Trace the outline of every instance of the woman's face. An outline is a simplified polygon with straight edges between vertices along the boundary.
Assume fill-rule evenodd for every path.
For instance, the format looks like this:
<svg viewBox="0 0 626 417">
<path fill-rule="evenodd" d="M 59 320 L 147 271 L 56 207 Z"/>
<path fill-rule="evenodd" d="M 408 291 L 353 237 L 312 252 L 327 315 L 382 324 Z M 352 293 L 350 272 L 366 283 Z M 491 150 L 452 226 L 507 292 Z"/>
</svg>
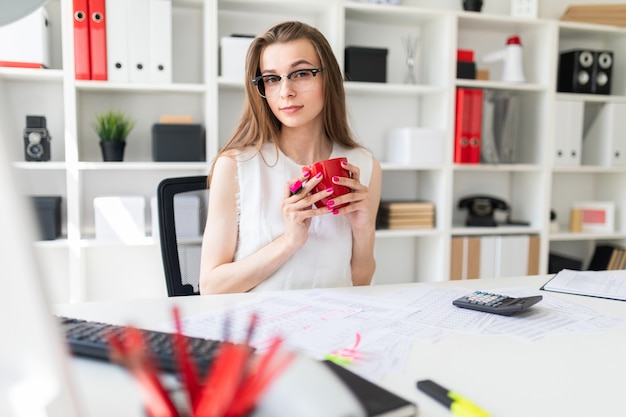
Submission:
<svg viewBox="0 0 626 417">
<path fill-rule="evenodd" d="M 306 126 L 316 122 L 321 123 L 321 113 L 323 106 L 323 94 L 324 82 L 323 71 L 314 75 L 310 72 L 293 73 L 291 81 L 284 77 L 278 81 L 275 79 L 270 88 L 270 82 L 266 82 L 266 99 L 273 113 L 284 126 L 295 128 Z M 321 64 L 316 52 L 311 42 L 305 38 L 292 41 L 268 45 L 261 54 L 260 64 L 261 76 L 271 75 L 284 76 L 297 70 L 310 69 L 319 69 Z"/>
</svg>

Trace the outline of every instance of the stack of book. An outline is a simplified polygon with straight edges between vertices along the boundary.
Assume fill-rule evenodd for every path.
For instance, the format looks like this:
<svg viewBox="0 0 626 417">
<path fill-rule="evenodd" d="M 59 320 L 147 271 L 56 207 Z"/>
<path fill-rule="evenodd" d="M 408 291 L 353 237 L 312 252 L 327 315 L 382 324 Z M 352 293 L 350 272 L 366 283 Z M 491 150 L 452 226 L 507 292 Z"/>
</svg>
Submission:
<svg viewBox="0 0 626 417">
<path fill-rule="evenodd" d="M 626 4 L 589 4 L 587 5 L 577 5 L 569 6 L 564 14 L 560 20 L 611 25 L 620 26 L 626 26 Z"/>
<path fill-rule="evenodd" d="M 435 228 L 435 210 L 434 203 L 426 201 L 382 201 L 380 205 L 377 217 L 377 229 L 398 229 L 421 228 Z"/>
<path fill-rule="evenodd" d="M 601 270 L 620 270 L 626 268 L 626 249 L 619 246 L 608 244 L 604 244 L 596 246 L 589 265 L 587 269 L 596 271 Z"/>
</svg>

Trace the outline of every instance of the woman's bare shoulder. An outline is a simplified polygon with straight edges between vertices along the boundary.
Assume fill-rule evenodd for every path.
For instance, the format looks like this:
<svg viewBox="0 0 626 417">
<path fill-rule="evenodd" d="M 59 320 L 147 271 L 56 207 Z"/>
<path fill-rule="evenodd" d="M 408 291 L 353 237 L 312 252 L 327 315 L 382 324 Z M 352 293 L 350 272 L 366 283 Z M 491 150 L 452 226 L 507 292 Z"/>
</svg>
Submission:
<svg viewBox="0 0 626 417">
<path fill-rule="evenodd" d="M 236 178 L 238 173 L 238 167 L 240 163 L 244 163 L 253 159 L 258 154 L 258 150 L 252 147 L 248 147 L 241 149 L 232 149 L 222 152 L 215 161 L 213 167 L 213 173 L 212 178 L 218 177 L 221 178 Z"/>
<path fill-rule="evenodd" d="M 237 154 L 230 152 L 226 153 L 222 153 L 215 161 L 213 169 L 213 177 L 231 176 L 236 173 L 237 169 Z"/>
</svg>

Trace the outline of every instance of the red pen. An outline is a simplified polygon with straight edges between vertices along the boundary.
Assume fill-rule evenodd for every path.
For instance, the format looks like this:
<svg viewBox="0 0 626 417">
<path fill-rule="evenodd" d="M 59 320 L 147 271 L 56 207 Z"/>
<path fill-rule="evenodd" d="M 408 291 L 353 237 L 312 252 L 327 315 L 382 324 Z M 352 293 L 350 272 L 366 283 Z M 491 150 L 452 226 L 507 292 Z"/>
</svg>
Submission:
<svg viewBox="0 0 626 417">
<path fill-rule="evenodd" d="M 282 343 L 282 338 L 276 337 L 272 341 L 268 350 L 259 360 L 253 370 L 249 372 L 246 378 L 242 383 L 224 417 L 238 417 L 247 415 L 253 408 L 270 384 L 291 362 L 294 357 L 291 353 L 280 355 L 279 349 Z"/>
<path fill-rule="evenodd" d="M 179 308 L 174 305 L 173 310 L 176 331 L 172 338 L 173 348 L 177 365 L 187 392 L 192 409 L 195 407 L 200 398 L 200 387 L 196 365 L 193 358 L 189 357 L 189 351 L 187 342 L 182 333 L 182 327 Z"/>
<path fill-rule="evenodd" d="M 112 357 L 120 362 L 128 369 L 138 382 L 141 389 L 146 407 L 146 413 L 151 417 L 180 417 L 174 405 L 160 381 L 154 368 L 149 358 L 146 346 L 142 335 L 138 329 L 132 327 L 124 328 L 124 345 L 118 335 L 110 334 L 109 340 L 112 351 Z"/>
</svg>

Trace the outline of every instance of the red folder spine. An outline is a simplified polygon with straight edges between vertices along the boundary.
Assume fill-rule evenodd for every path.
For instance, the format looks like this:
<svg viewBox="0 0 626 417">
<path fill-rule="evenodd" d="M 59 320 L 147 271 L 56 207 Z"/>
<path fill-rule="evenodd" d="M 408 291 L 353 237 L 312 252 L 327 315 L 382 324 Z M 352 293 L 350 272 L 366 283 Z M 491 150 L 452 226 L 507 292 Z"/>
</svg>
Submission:
<svg viewBox="0 0 626 417">
<path fill-rule="evenodd" d="M 467 163 L 469 160 L 469 133 L 468 129 L 470 120 L 470 115 L 469 111 L 470 105 L 470 90 L 466 88 L 457 88 L 456 93 L 456 109 L 454 153 L 454 163 Z"/>
<path fill-rule="evenodd" d="M 75 77 L 77 80 L 88 80 L 91 78 L 89 46 L 89 19 L 88 0 L 73 0 L 73 10 L 74 14 L 73 18 L 74 38 Z"/>
<path fill-rule="evenodd" d="M 454 163 L 480 163 L 480 152 L 482 128 L 482 114 L 483 92 L 481 89 L 475 89 L 460 87 L 456 89 L 456 109 L 454 155 Z"/>
<path fill-rule="evenodd" d="M 480 163 L 480 155 L 482 140 L 482 117 L 483 95 L 483 89 L 472 89 L 470 92 L 470 114 L 469 131 L 470 135 L 468 157 L 468 163 Z"/>
<path fill-rule="evenodd" d="M 89 4 L 89 14 L 90 12 L 89 25 L 90 53 L 91 75 L 91 80 L 107 80 L 106 28 L 105 5 L 105 0 L 88 0 Z"/>
</svg>

